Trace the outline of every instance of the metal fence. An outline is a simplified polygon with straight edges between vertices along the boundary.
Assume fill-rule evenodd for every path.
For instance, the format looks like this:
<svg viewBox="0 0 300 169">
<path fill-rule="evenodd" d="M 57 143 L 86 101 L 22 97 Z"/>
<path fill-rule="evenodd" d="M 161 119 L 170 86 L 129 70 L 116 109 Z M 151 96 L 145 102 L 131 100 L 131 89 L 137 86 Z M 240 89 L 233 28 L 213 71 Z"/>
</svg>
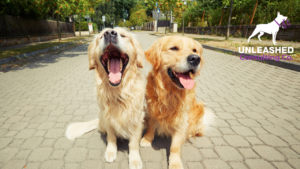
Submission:
<svg viewBox="0 0 300 169">
<path fill-rule="evenodd" d="M 22 37 L 35 36 L 52 35 L 57 34 L 57 22 L 55 21 L 47 20 L 43 20 L 29 19 L 16 17 L 5 15 L 4 16 L 0 16 L 0 38 Z M 69 22 L 59 22 L 60 28 L 60 32 L 63 33 L 74 33 L 74 27 L 73 23 Z"/>
</svg>

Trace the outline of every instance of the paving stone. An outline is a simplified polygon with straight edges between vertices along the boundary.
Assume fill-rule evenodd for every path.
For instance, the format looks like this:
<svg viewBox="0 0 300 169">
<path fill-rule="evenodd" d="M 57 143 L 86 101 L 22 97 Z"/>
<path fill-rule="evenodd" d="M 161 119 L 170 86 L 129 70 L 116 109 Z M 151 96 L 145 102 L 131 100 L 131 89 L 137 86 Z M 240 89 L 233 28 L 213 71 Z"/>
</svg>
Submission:
<svg viewBox="0 0 300 169">
<path fill-rule="evenodd" d="M 206 169 L 230 169 L 230 167 L 227 163 L 222 160 L 216 159 L 204 159 L 202 162 L 202 163 Z"/>
<path fill-rule="evenodd" d="M 251 127 L 252 130 L 257 134 L 268 134 L 270 133 L 261 127 Z"/>
<path fill-rule="evenodd" d="M 86 159 L 87 151 L 85 148 L 73 148 L 69 150 L 65 158 L 66 161 L 69 162 L 82 162 Z"/>
<path fill-rule="evenodd" d="M 214 145 L 219 146 L 228 145 L 223 138 L 211 138 L 212 141 Z"/>
<path fill-rule="evenodd" d="M 56 169 L 63 168 L 64 162 L 61 160 L 50 160 L 45 162 L 41 165 L 41 169 L 54 169 L 54 168 Z"/>
<path fill-rule="evenodd" d="M 249 142 L 242 137 L 238 135 L 224 135 L 224 139 L 226 140 L 229 145 L 236 147 L 248 147 L 250 146 Z"/>
<path fill-rule="evenodd" d="M 162 159 L 162 155 L 160 151 L 158 150 L 152 149 L 154 148 L 150 147 L 148 148 L 140 148 L 140 151 L 141 159 L 143 159 L 143 161 L 161 161 Z"/>
<path fill-rule="evenodd" d="M 40 161 L 44 161 L 48 159 L 53 150 L 52 148 L 48 147 L 46 148 L 38 148 L 33 151 L 28 158 L 29 161 L 37 162 Z"/>
<path fill-rule="evenodd" d="M 56 139 L 62 136 L 63 136 L 65 131 L 62 129 L 52 129 L 48 130 L 48 131 L 45 136 L 45 138 L 51 138 Z"/>
<path fill-rule="evenodd" d="M 187 162 L 188 168 L 191 169 L 204 169 L 202 164 L 199 162 Z"/>
<path fill-rule="evenodd" d="M 294 145 L 290 147 L 294 150 L 299 154 L 300 154 L 300 145 Z"/>
<path fill-rule="evenodd" d="M 88 155 L 88 159 L 100 159 L 102 155 L 104 152 L 101 151 L 101 149 L 93 149 L 91 150 L 90 150 Z M 119 158 L 118 154 L 117 157 Z"/>
<path fill-rule="evenodd" d="M 291 133 L 290 133 L 286 130 L 283 128 L 276 126 L 264 126 L 264 130 L 265 129 L 272 134 L 276 135 L 277 136 L 291 136 Z"/>
<path fill-rule="evenodd" d="M 43 115 L 39 115 L 34 117 L 31 119 L 31 122 L 35 122 L 40 123 L 45 122 L 48 117 L 48 116 Z"/>
<path fill-rule="evenodd" d="M 233 132 L 230 128 L 219 128 L 219 130 L 220 130 L 222 134 L 227 135 L 233 135 L 237 133 Z"/>
<path fill-rule="evenodd" d="M 251 145 L 258 145 L 265 144 L 256 137 L 245 137 L 246 141 L 247 139 L 248 141 Z"/>
<path fill-rule="evenodd" d="M 288 161 L 290 165 L 297 169 L 300 168 L 300 160 L 298 159 L 289 159 Z"/>
<path fill-rule="evenodd" d="M 285 147 L 289 145 L 278 137 L 273 135 L 268 134 L 266 135 L 258 135 L 258 138 L 264 142 L 265 142 L 265 144 L 276 147 Z"/>
<path fill-rule="evenodd" d="M 14 137 L 16 138 L 20 138 L 24 139 L 25 138 L 26 139 L 31 137 L 36 131 L 37 130 L 31 129 L 25 129 L 21 131 Z"/>
<path fill-rule="evenodd" d="M 229 163 L 232 168 L 235 169 L 248 169 L 248 168 L 244 163 L 240 162 L 231 162 Z"/>
<path fill-rule="evenodd" d="M 195 147 L 189 146 L 184 146 L 181 151 L 182 157 L 183 160 L 188 161 L 201 161 L 202 159 L 203 158 L 198 149 L 193 148 Z"/>
<path fill-rule="evenodd" d="M 216 123 L 218 127 L 229 127 L 230 126 L 225 120 L 221 119 L 215 119 Z"/>
<path fill-rule="evenodd" d="M 12 140 L 12 138 L 0 138 L 0 149 L 5 148 Z"/>
<path fill-rule="evenodd" d="M 65 154 L 66 150 L 54 150 L 54 151 L 50 157 L 50 159 L 54 159 L 52 160 L 59 159 L 63 159 L 63 158 Z"/>
<path fill-rule="evenodd" d="M 14 156 L 18 153 L 19 150 L 16 148 L 6 148 L 8 149 L 0 150 L 0 162 L 5 162 L 10 160 Z"/>
<path fill-rule="evenodd" d="M 230 125 L 231 126 L 239 126 L 242 124 L 240 123 L 236 120 L 226 120 L 226 123 L 227 121 Z"/>
<path fill-rule="evenodd" d="M 213 149 L 200 149 L 200 151 L 204 158 L 218 158 L 219 156 L 215 153 Z"/>
<path fill-rule="evenodd" d="M 228 161 L 242 161 L 243 159 L 243 158 L 239 153 L 237 150 L 232 147 L 226 146 L 217 146 L 216 145 L 215 150 L 217 153 L 223 160 Z"/>
<path fill-rule="evenodd" d="M 33 169 L 39 169 L 41 164 L 39 163 L 27 163 L 26 166 L 26 168 Z"/>
<path fill-rule="evenodd" d="M 259 156 L 250 148 L 239 148 L 239 150 L 243 156 L 247 159 L 252 158 L 259 158 Z"/>
<path fill-rule="evenodd" d="M 235 119 L 237 118 L 230 113 L 217 113 L 217 117 L 218 116 L 222 119 L 226 119 L 224 120 L 229 119 Z"/>
<path fill-rule="evenodd" d="M 37 128 L 40 130 L 47 130 L 52 128 L 55 124 L 55 122 L 45 122 L 41 123 L 41 125 Z"/>
<path fill-rule="evenodd" d="M 146 162 L 146 167 L 144 168 L 149 169 L 153 169 L 153 168 L 157 169 L 161 169 L 161 164 L 157 162 Z M 109 169 L 111 168 L 106 168 Z M 117 169 L 117 167 L 115 168 Z"/>
<path fill-rule="evenodd" d="M 256 135 L 252 130 L 247 127 L 241 126 L 234 126 L 232 127 L 231 127 L 233 131 L 237 133 L 238 135 L 245 136 L 254 136 Z"/>
<path fill-rule="evenodd" d="M 244 114 L 248 117 L 252 119 L 266 119 L 266 116 L 265 118 L 262 114 L 261 116 L 261 113 L 251 112 L 244 112 Z"/>
<path fill-rule="evenodd" d="M 217 129 L 213 129 L 211 130 L 206 132 L 205 135 L 205 136 L 210 137 L 221 137 L 222 135 Z"/>
<path fill-rule="evenodd" d="M 262 125 L 260 124 L 256 121 L 252 119 L 238 119 L 239 122 L 245 126 L 250 127 L 259 127 Z"/>
<path fill-rule="evenodd" d="M 10 148 L 19 148 L 20 146 L 24 141 L 23 139 L 14 139 L 9 145 Z"/>
<path fill-rule="evenodd" d="M 18 154 L 13 158 L 16 159 L 26 160 L 29 155 L 30 154 L 32 150 L 22 150 L 18 152 Z"/>
<path fill-rule="evenodd" d="M 67 163 L 66 165 L 65 163 L 65 168 L 63 169 L 79 169 L 79 165 L 74 163 Z"/>
<path fill-rule="evenodd" d="M 54 145 L 55 139 L 46 139 L 42 142 L 41 147 L 52 147 L 53 143 Z"/>
<path fill-rule="evenodd" d="M 28 138 L 22 145 L 21 148 L 24 149 L 34 149 L 38 147 L 42 142 L 44 139 L 43 137 L 30 137 L 32 138 Z"/>
<path fill-rule="evenodd" d="M 102 165 L 103 165 L 101 161 L 97 160 L 86 160 L 88 161 L 84 161 L 81 165 L 80 169 L 90 169 L 92 168 L 97 169 L 102 169 Z M 117 163 L 105 163 L 105 168 L 118 169 L 118 167 Z"/>
<path fill-rule="evenodd" d="M 288 163 L 284 162 L 273 162 L 273 165 L 277 167 L 279 169 L 292 169 L 292 168 Z"/>
<path fill-rule="evenodd" d="M 213 145 L 210 140 L 209 138 L 205 137 L 191 137 L 190 139 L 189 137 L 189 142 L 194 146 L 198 148 L 209 148 L 213 147 Z"/>
<path fill-rule="evenodd" d="M 259 168 L 266 169 L 275 169 L 275 167 L 274 167 L 269 163 L 266 161 L 262 159 L 247 159 L 245 160 L 246 164 L 251 168 L 249 169 L 261 169 Z"/>
<path fill-rule="evenodd" d="M 258 153 L 261 157 L 269 161 L 284 161 L 285 159 L 285 157 L 272 147 L 266 146 L 253 146 L 254 151 Z"/>
<path fill-rule="evenodd" d="M 278 149 L 285 157 L 290 159 L 295 158 L 300 158 L 299 154 L 296 153 L 296 152 L 289 148 L 278 148 Z"/>
<path fill-rule="evenodd" d="M 23 168 L 26 163 L 26 161 L 24 160 L 13 160 L 8 162 L 4 165 L 3 169 L 14 169 L 21 168 L 19 169 Z"/>
<path fill-rule="evenodd" d="M 87 143 L 87 147 L 90 148 L 97 148 L 97 149 L 101 148 L 105 148 L 106 146 L 105 142 L 99 137 L 93 137 L 89 139 Z"/>
<path fill-rule="evenodd" d="M 128 160 L 123 160 L 120 165 L 122 169 L 129 169 L 129 164 Z M 144 164 L 143 163 L 143 165 L 144 165 Z"/>
<path fill-rule="evenodd" d="M 73 141 L 69 140 L 68 139 L 64 137 L 65 138 L 62 138 L 58 139 L 54 145 L 54 148 L 57 149 L 70 149 L 68 148 L 72 147 L 73 143 Z"/>
</svg>

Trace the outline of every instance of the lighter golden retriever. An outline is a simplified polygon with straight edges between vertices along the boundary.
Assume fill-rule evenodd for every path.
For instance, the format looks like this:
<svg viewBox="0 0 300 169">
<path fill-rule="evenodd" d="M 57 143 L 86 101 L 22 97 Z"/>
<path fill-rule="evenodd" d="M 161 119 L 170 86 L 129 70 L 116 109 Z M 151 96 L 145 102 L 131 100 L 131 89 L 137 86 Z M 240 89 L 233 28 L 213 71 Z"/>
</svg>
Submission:
<svg viewBox="0 0 300 169">
<path fill-rule="evenodd" d="M 105 158 L 107 162 L 113 162 L 117 156 L 117 137 L 129 139 L 129 163 L 130 169 L 138 169 L 142 168 L 142 163 L 139 151 L 139 144 L 143 128 L 143 122 L 145 114 L 143 108 L 145 101 L 145 94 L 146 80 L 143 76 L 140 68 L 143 68 L 142 60 L 144 53 L 140 44 L 132 35 L 123 29 L 119 28 L 113 29 L 106 29 L 96 36 L 92 43 L 88 46 L 89 66 L 90 70 L 95 69 L 95 73 L 97 94 L 97 101 L 100 109 L 99 114 L 99 118 L 88 122 L 70 124 L 66 132 L 66 137 L 72 140 L 82 135 L 87 132 L 97 128 L 103 133 L 107 133 L 107 146 L 105 154 Z"/>
<path fill-rule="evenodd" d="M 203 59 L 202 54 L 203 52 L 201 44 L 190 38 L 179 36 L 167 36 L 160 39 L 151 47 L 145 53 L 146 59 L 153 65 L 153 69 L 149 73 L 147 79 L 146 93 L 147 109 L 147 122 L 148 124 L 147 131 L 139 144 L 143 147 L 151 146 L 156 131 L 160 135 L 166 135 L 172 137 L 169 160 L 169 169 L 183 169 L 180 156 L 181 146 L 189 136 L 202 136 L 204 133 L 213 122 L 214 116 L 212 112 L 208 109 L 204 108 L 203 104 L 196 101 L 194 87 L 195 89 L 195 83 L 194 78 L 197 77 L 203 64 Z"/>
</svg>

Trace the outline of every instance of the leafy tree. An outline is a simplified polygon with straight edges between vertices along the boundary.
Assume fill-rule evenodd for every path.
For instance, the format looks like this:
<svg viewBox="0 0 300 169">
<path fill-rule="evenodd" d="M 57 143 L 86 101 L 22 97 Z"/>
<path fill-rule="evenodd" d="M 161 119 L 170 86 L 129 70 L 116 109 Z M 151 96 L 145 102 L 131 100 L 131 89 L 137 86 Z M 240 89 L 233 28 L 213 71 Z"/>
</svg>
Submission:
<svg viewBox="0 0 300 169">
<path fill-rule="evenodd" d="M 130 21 L 132 25 L 141 25 L 146 22 L 148 21 L 147 15 L 146 12 L 147 9 L 146 8 L 143 4 L 144 3 L 140 3 L 138 4 L 131 10 Z"/>
</svg>

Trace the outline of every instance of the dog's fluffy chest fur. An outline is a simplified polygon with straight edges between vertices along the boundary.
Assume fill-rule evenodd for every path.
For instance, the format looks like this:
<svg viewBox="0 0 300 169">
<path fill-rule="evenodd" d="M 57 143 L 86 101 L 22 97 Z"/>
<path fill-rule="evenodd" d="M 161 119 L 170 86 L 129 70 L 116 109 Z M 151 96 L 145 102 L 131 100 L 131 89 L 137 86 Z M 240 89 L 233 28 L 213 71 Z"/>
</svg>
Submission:
<svg viewBox="0 0 300 169">
<path fill-rule="evenodd" d="M 148 111 L 149 115 L 153 117 L 158 122 L 157 126 L 157 130 L 158 134 L 163 134 L 172 133 L 179 128 L 188 125 L 188 113 L 190 110 L 190 106 L 186 103 L 188 103 L 190 98 L 184 90 L 180 90 L 176 88 L 168 87 L 170 88 L 160 88 L 154 80 L 153 76 L 149 75 L 148 80 L 146 96 Z"/>
<path fill-rule="evenodd" d="M 139 128 L 142 123 L 145 113 L 142 111 L 144 99 L 145 87 L 145 83 L 141 78 L 137 77 L 132 80 L 125 85 L 117 88 L 113 87 L 108 84 L 103 83 L 97 84 L 97 88 L 98 102 L 100 108 L 99 119 L 99 127 L 100 131 L 108 126 L 113 127 L 115 131 L 117 136 L 129 139 L 135 129 Z M 140 77 L 140 74 L 136 75 Z"/>
</svg>

